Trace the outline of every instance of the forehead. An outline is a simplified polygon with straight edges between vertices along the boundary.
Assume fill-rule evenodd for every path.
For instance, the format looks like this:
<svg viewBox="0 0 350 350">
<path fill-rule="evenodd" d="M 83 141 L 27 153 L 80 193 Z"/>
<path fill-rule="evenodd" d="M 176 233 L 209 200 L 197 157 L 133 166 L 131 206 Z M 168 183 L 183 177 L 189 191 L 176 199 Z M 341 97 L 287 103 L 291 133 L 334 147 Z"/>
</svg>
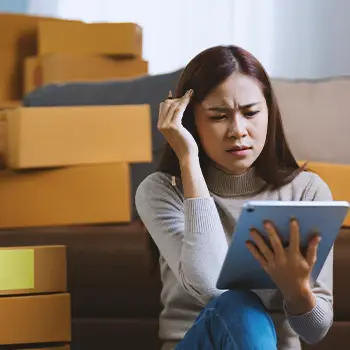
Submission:
<svg viewBox="0 0 350 350">
<path fill-rule="evenodd" d="M 206 97 L 201 103 L 203 107 L 209 107 L 213 105 L 222 104 L 226 104 L 233 108 L 236 104 L 241 105 L 252 103 L 260 102 L 264 100 L 264 96 L 260 87 L 260 86 L 256 80 L 247 76 L 239 74 L 233 74 L 223 82 L 219 85 L 212 91 Z"/>
</svg>

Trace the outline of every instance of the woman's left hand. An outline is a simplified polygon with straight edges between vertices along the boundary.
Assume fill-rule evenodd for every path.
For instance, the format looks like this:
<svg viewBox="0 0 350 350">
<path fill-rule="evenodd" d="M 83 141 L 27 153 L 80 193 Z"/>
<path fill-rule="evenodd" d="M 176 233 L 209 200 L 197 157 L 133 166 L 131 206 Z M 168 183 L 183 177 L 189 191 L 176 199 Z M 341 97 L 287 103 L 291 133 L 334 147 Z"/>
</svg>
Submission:
<svg viewBox="0 0 350 350">
<path fill-rule="evenodd" d="M 269 248 L 260 234 L 256 229 L 251 229 L 251 236 L 256 244 L 248 241 L 247 246 L 251 253 L 277 286 L 282 294 L 287 305 L 287 309 L 293 313 L 304 313 L 309 311 L 315 306 L 316 302 L 310 284 L 310 277 L 312 270 L 317 258 L 317 249 L 320 241 L 320 237 L 316 236 L 311 239 L 305 257 L 300 250 L 300 240 L 299 225 L 296 219 L 290 220 L 290 239 L 288 248 L 284 248 L 277 232 L 272 222 L 265 222 L 264 225 L 272 249 Z"/>
</svg>

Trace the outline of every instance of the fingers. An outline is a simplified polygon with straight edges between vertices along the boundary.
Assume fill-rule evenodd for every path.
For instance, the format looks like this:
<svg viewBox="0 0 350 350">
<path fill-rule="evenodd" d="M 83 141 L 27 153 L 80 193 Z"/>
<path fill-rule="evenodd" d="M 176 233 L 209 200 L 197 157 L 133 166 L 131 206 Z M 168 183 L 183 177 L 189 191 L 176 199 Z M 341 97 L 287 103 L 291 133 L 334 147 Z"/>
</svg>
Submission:
<svg viewBox="0 0 350 350">
<path fill-rule="evenodd" d="M 169 125 L 169 124 L 174 123 L 180 123 L 182 119 L 184 113 L 190 101 L 193 94 L 193 90 L 188 90 L 184 96 L 177 102 L 173 103 L 173 104 L 168 111 L 168 114 L 166 120 L 165 118 L 165 123 Z"/>
<path fill-rule="evenodd" d="M 250 233 L 255 242 L 257 247 L 264 258 L 269 262 L 274 260 L 274 254 L 265 242 L 260 233 L 255 229 L 251 229 Z"/>
<path fill-rule="evenodd" d="M 246 244 L 247 247 L 250 252 L 255 259 L 256 259 L 263 269 L 267 269 L 268 265 L 267 260 L 263 257 L 259 251 L 252 242 L 247 241 Z"/>
<path fill-rule="evenodd" d="M 272 223 L 268 221 L 264 221 L 264 227 L 268 235 L 269 240 L 274 253 L 277 259 L 281 258 L 285 253 L 281 240 L 278 234 L 276 229 Z"/>
<path fill-rule="evenodd" d="M 310 267 L 313 267 L 316 262 L 317 258 L 317 252 L 319 244 L 321 239 L 319 236 L 314 236 L 309 243 L 306 255 L 306 260 L 307 262 Z"/>
<path fill-rule="evenodd" d="M 184 112 L 188 105 L 193 95 L 193 89 L 189 89 L 182 98 L 178 99 L 172 99 L 172 93 L 173 92 L 169 91 L 168 97 L 165 101 L 160 104 L 159 113 L 158 124 L 158 128 L 162 128 L 167 127 L 173 122 L 178 123 L 176 122 L 181 122 Z"/>
<path fill-rule="evenodd" d="M 289 246 L 290 248 L 290 252 L 295 253 L 300 253 L 300 230 L 298 221 L 294 218 L 293 217 L 290 221 L 290 242 Z"/>
</svg>

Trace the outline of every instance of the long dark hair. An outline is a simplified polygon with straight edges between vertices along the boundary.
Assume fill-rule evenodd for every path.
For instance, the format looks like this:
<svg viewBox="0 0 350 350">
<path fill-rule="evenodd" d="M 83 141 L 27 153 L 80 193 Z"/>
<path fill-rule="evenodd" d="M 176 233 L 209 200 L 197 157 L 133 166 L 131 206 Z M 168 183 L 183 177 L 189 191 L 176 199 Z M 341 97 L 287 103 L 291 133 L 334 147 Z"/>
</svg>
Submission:
<svg viewBox="0 0 350 350">
<path fill-rule="evenodd" d="M 182 97 L 188 89 L 194 89 L 194 95 L 183 116 L 183 125 L 194 136 L 199 148 L 199 157 L 202 171 L 205 175 L 210 160 L 202 148 L 195 126 L 193 107 L 196 103 L 200 103 L 216 87 L 234 73 L 238 73 L 255 79 L 261 87 L 268 109 L 268 127 L 265 145 L 254 165 L 259 175 L 267 184 L 278 187 L 288 183 L 304 170 L 305 166 L 300 167 L 292 154 L 287 142 L 283 128 L 281 115 L 271 82 L 265 70 L 261 64 L 252 54 L 237 46 L 217 46 L 205 50 L 193 58 L 185 68 L 178 83 L 175 97 Z M 178 158 L 170 146 L 166 144 L 158 169 L 173 176 L 180 176 L 180 168 Z M 150 248 L 154 263 L 159 257 L 159 252 L 151 237 L 150 239 Z"/>
</svg>

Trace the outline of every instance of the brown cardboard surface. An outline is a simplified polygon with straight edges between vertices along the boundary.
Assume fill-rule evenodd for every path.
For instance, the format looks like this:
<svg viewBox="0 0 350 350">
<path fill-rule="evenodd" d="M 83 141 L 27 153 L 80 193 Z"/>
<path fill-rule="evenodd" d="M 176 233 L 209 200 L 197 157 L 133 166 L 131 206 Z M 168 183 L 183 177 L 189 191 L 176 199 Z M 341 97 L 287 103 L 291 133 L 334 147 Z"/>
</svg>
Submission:
<svg viewBox="0 0 350 350">
<path fill-rule="evenodd" d="M 8 167 L 13 169 L 40 168 L 74 165 L 116 162 L 150 162 L 152 158 L 151 141 L 151 124 L 150 107 L 146 105 L 128 106 L 99 106 L 77 107 L 49 107 L 17 108 L 4 111 L 7 127 L 7 152 L 5 156 Z"/>
<path fill-rule="evenodd" d="M 12 50 L 6 50 L 0 48 L 0 102 L 2 105 L 4 101 L 18 100 L 21 99 L 22 94 L 23 86 L 21 78 L 21 70 L 18 68 L 20 64 L 20 58 L 16 52 Z"/>
<path fill-rule="evenodd" d="M 37 52 L 37 39 L 38 23 L 41 21 L 58 22 L 63 20 L 55 18 L 35 16 L 26 15 L 20 14 L 0 13 L 0 33 L 6 33 L 6 35 L 1 35 L 0 40 L 0 48 L 19 50 L 23 53 L 24 56 L 34 56 Z"/>
<path fill-rule="evenodd" d="M 21 289 L 8 289 L 9 282 L 8 280 L 4 281 L 0 278 L 0 295 L 33 294 L 56 292 L 67 292 L 67 275 L 66 252 L 66 246 L 26 246 L 24 247 L 1 247 L 0 252 L 1 260 L 3 264 L 0 276 L 4 276 L 3 269 L 8 269 L 8 272 L 11 272 L 11 280 L 15 280 L 16 284 L 21 284 L 20 280 L 28 281 L 28 278 L 33 280 L 33 288 Z M 21 263 L 18 259 L 18 254 L 15 253 L 33 253 L 29 263 L 33 265 L 30 274 L 32 276 L 23 276 L 23 274 Z M 15 268 L 14 267 L 11 259 L 17 259 L 16 264 L 19 267 Z M 7 253 L 5 258 L 2 253 L 2 252 Z M 28 264 L 27 259 L 22 262 Z"/>
<path fill-rule="evenodd" d="M 109 54 L 133 57 L 142 57 L 142 28 L 136 24 L 132 23 L 84 23 L 64 21 L 55 22 L 51 21 L 42 21 L 39 23 L 38 40 L 38 54 L 41 55 L 51 53 L 68 53 L 101 54 Z"/>
<path fill-rule="evenodd" d="M 32 296 L 0 297 L 0 344 L 4 345 L 13 344 L 48 343 L 51 342 L 71 342 L 71 316 L 70 295 L 66 293 L 59 294 Z"/>
<path fill-rule="evenodd" d="M 23 60 L 27 57 L 33 56 L 37 54 L 37 38 L 38 24 L 40 21 L 57 22 L 63 21 L 61 19 L 33 16 L 14 14 L 7 14 L 1 13 L 0 18 L 0 41 L 0 101 L 7 100 L 18 100 L 22 98 L 23 94 Z"/>
<path fill-rule="evenodd" d="M 6 119 L 0 112 L 0 169 L 4 169 L 6 167 L 6 163 L 5 159 L 7 152 L 7 124 Z"/>
<path fill-rule="evenodd" d="M 24 92 L 27 93 L 43 85 L 53 83 L 92 81 L 98 81 L 112 79 L 129 78 L 144 75 L 148 73 L 148 62 L 139 58 L 122 59 L 114 57 L 101 55 L 65 54 L 48 54 L 43 56 L 26 58 L 25 66 Z"/>
<path fill-rule="evenodd" d="M 44 85 L 43 81 L 43 77 L 44 73 L 42 69 L 41 60 L 39 57 L 33 56 L 34 57 L 29 57 L 24 60 L 24 70 L 23 89 L 23 93 L 26 94 L 30 92 L 43 85 Z"/>
<path fill-rule="evenodd" d="M 6 100 L 4 101 L 0 101 L 0 110 L 15 108 L 23 106 L 22 105 L 22 101 L 20 100 Z"/>
<path fill-rule="evenodd" d="M 317 174 L 326 182 L 330 189 L 332 193 L 334 200 L 342 201 L 346 201 L 350 202 L 350 165 L 336 164 L 328 163 L 324 162 L 309 162 L 307 166 L 309 170 Z M 350 211 L 343 224 L 345 226 L 350 226 Z"/>
<path fill-rule="evenodd" d="M 129 168 L 126 163 L 110 163 L 98 165 L 68 167 L 50 170 L 42 170 L 23 172 L 14 172 L 10 170 L 0 171 L 0 228 L 47 226 L 78 224 L 88 224 L 130 222 L 131 218 L 130 189 L 130 179 Z"/>
</svg>

